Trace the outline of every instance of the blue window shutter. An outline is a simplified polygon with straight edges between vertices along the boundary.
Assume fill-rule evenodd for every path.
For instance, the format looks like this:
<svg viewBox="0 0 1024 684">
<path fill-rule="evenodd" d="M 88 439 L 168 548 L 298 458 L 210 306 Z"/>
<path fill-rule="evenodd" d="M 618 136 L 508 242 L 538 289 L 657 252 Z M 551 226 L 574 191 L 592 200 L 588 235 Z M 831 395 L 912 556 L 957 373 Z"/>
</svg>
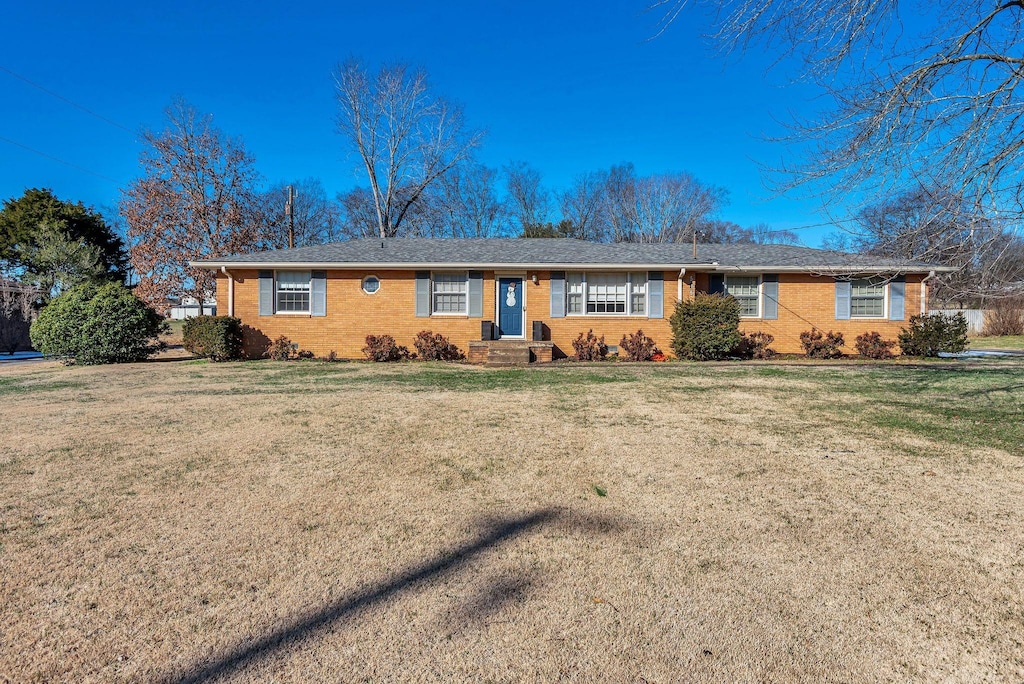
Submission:
<svg viewBox="0 0 1024 684">
<path fill-rule="evenodd" d="M 312 271 L 311 276 L 311 316 L 326 316 L 326 288 L 327 284 L 326 271 Z"/>
<path fill-rule="evenodd" d="M 274 280 L 273 271 L 259 271 L 258 277 L 259 281 L 258 294 L 258 307 L 260 316 L 270 316 L 274 314 Z"/>
<path fill-rule="evenodd" d="M 890 300 L 889 319 L 895 321 L 900 321 L 904 319 L 905 315 L 905 276 L 896 276 L 889 284 L 890 294 Z"/>
<path fill-rule="evenodd" d="M 723 294 L 725 290 L 724 274 L 717 274 L 713 273 L 709 275 L 709 281 L 708 294 Z"/>
<path fill-rule="evenodd" d="M 469 278 L 468 303 L 468 317 L 482 317 L 483 313 L 483 272 L 479 271 L 469 271 Z"/>
<path fill-rule="evenodd" d="M 662 271 L 650 271 L 648 274 L 648 303 L 649 307 L 648 318 L 664 318 L 664 275 Z"/>
<path fill-rule="evenodd" d="M 565 271 L 552 271 L 550 274 L 550 317 L 557 318 L 565 317 L 566 310 Z"/>
<path fill-rule="evenodd" d="M 777 274 L 764 274 L 762 277 L 763 289 L 763 296 L 762 319 L 775 320 L 778 318 L 778 289 L 779 283 Z"/>
<path fill-rule="evenodd" d="M 836 320 L 847 320 L 851 318 L 851 303 L 852 283 L 848 281 L 835 280 L 835 316 Z"/>
<path fill-rule="evenodd" d="M 415 277 L 415 317 L 430 317 L 430 271 L 417 271 Z"/>
</svg>

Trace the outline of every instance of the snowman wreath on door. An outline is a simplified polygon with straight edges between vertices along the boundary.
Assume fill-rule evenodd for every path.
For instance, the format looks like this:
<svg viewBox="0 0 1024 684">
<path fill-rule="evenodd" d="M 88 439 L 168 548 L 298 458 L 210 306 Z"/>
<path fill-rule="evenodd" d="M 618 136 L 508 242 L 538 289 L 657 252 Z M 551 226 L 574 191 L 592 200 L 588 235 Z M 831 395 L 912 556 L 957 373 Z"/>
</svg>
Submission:
<svg viewBox="0 0 1024 684">
<path fill-rule="evenodd" d="M 506 302 L 506 306 L 510 307 L 514 307 L 516 304 L 516 288 L 515 283 L 511 282 L 507 286 Z"/>
</svg>

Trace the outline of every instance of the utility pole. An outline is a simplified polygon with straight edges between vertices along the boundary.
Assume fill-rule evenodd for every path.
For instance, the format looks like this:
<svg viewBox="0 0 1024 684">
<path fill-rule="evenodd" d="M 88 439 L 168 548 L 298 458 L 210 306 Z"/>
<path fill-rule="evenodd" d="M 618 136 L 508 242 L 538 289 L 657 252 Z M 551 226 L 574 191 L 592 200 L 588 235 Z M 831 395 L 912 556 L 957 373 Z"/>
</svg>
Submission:
<svg viewBox="0 0 1024 684">
<path fill-rule="evenodd" d="M 288 188 L 288 198 L 286 203 L 285 212 L 289 222 L 288 235 L 288 245 L 289 249 L 294 248 L 294 202 L 295 194 L 293 190 L 293 186 L 289 185 Z"/>
</svg>

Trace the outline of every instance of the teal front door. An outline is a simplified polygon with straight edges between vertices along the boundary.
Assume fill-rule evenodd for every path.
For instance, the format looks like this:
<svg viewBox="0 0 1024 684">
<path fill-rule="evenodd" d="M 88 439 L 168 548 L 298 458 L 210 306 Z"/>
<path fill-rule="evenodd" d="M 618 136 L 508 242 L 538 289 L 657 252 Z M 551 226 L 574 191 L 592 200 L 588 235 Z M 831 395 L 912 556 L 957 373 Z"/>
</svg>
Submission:
<svg viewBox="0 0 1024 684">
<path fill-rule="evenodd" d="M 523 279 L 518 277 L 500 277 L 499 282 L 498 294 L 499 314 L 498 319 L 499 336 L 521 337 L 523 333 Z"/>
</svg>

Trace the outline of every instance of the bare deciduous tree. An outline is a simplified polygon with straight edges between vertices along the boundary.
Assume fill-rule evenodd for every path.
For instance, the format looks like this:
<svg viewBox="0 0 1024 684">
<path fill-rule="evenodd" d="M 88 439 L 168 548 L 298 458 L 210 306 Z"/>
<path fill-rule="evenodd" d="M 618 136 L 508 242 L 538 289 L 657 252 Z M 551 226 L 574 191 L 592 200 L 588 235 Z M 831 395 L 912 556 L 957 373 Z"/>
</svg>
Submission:
<svg viewBox="0 0 1024 684">
<path fill-rule="evenodd" d="M 801 242 L 799 235 L 794 231 L 786 229 L 772 229 L 770 225 L 765 223 L 758 223 L 748 229 L 751 234 L 752 241 L 757 244 L 778 244 L 799 245 Z"/>
<path fill-rule="evenodd" d="M 36 288 L 20 283 L 0 278 L 0 351 L 12 354 L 22 348 L 29 346 L 28 330 L 34 314 L 34 304 L 39 297 L 40 293 Z"/>
<path fill-rule="evenodd" d="M 290 183 L 280 183 L 262 193 L 263 215 L 269 246 L 275 248 L 287 248 L 289 243 L 289 226 L 294 225 L 294 248 L 330 242 L 340 237 L 340 209 L 336 203 L 329 199 L 319 179 L 308 178 Z M 286 213 L 289 185 L 293 188 L 294 196 L 291 218 Z"/>
<path fill-rule="evenodd" d="M 127 225 L 131 263 L 139 279 L 135 292 L 145 301 L 159 310 L 165 309 L 168 296 L 191 296 L 202 302 L 215 291 L 215 275 L 211 270 L 190 268 L 187 261 L 255 251 L 265 244 L 259 198 L 255 188 L 259 179 L 253 160 L 240 141 L 229 138 L 212 125 L 212 116 L 202 114 L 182 100 L 176 100 L 167 110 L 167 127 L 161 132 L 145 131 L 142 136 L 146 146 L 140 158 L 142 175 L 121 192 L 120 212 Z"/>
<path fill-rule="evenodd" d="M 658 0 L 649 6 L 662 12 L 662 32 L 691 4 L 710 6 L 716 19 L 713 35 L 726 49 L 767 48 L 788 65 L 796 60 L 803 64 L 796 78 L 817 87 L 832 104 L 817 117 L 793 122 L 790 142 L 803 143 L 800 160 L 771 176 L 780 191 L 802 188 L 822 197 L 831 206 L 860 206 L 921 188 L 946 187 L 959 198 L 956 209 L 966 213 L 956 221 L 962 225 L 983 214 L 988 227 L 974 226 L 973 245 L 1006 246 L 1005 232 L 1024 218 L 1024 56 L 1019 48 L 1024 40 L 1024 1 L 984 2 L 961 0 L 945 3 L 860 0 L 839 4 L 817 0 L 725 0 Z M 918 254 L 919 258 L 932 259 L 933 254 Z"/>
<path fill-rule="evenodd" d="M 690 240 L 698 227 L 710 220 L 726 201 L 725 189 L 704 184 L 687 172 L 670 173 L 639 177 L 635 175 L 631 164 L 612 168 L 609 173 L 606 191 L 608 230 L 611 239 L 617 242 L 674 242 Z"/>
<path fill-rule="evenodd" d="M 1024 278 L 1024 241 L 1012 232 L 1001 228 L 986 216 L 972 213 L 970 205 L 951 190 L 928 190 L 920 188 L 865 208 L 857 215 L 850 246 L 860 251 L 907 260 L 927 260 L 959 268 L 955 273 L 941 274 L 935 281 L 934 295 L 939 300 L 964 304 L 981 301 L 989 297 L 1011 296 L 1020 291 L 1019 285 Z"/>
<path fill-rule="evenodd" d="M 494 237 L 507 233 L 509 216 L 506 205 L 499 196 L 497 188 L 498 171 L 479 164 L 465 164 L 453 169 L 441 178 L 435 193 L 436 197 L 435 205 L 440 213 L 441 235 L 448 237 Z"/>
<path fill-rule="evenodd" d="M 525 232 L 545 224 L 548 220 L 551 209 L 550 192 L 543 186 L 540 172 L 525 162 L 517 161 L 507 165 L 504 169 L 510 212 L 521 230 Z"/>
<path fill-rule="evenodd" d="M 608 185 L 608 171 L 596 171 L 578 175 L 568 189 L 560 193 L 559 197 L 562 216 L 573 225 L 574 238 L 601 241 L 607 239 L 606 233 L 608 221 L 607 213 Z"/>
<path fill-rule="evenodd" d="M 461 108 L 431 93 L 425 71 L 400 64 L 385 65 L 373 76 L 359 60 L 351 59 L 338 67 L 335 76 L 339 114 L 337 118 L 338 130 L 358 155 L 368 180 L 380 238 L 396 236 L 428 188 L 454 167 L 468 158 L 471 152 L 482 141 L 482 133 L 467 128 L 464 123 Z"/>
</svg>

